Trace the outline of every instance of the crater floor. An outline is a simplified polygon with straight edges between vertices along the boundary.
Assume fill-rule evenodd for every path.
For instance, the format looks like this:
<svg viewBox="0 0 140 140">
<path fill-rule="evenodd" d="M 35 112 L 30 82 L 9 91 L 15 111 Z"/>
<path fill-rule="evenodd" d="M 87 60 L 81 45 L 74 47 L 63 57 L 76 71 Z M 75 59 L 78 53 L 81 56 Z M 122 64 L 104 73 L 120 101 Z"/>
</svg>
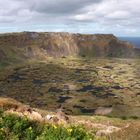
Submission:
<svg viewBox="0 0 140 140">
<path fill-rule="evenodd" d="M 21 102 L 25 104 L 28 104 L 32 107 L 54 111 L 57 109 L 62 109 L 65 113 L 75 115 L 83 114 L 87 114 L 92 115 L 92 114 L 105 115 L 115 117 L 125 117 L 140 118 L 140 60 L 138 59 L 93 59 L 73 57 L 65 57 L 67 58 L 53 59 L 51 58 L 45 61 L 32 61 L 16 66 L 10 67 L 0 72 L 0 97 L 9 97 Z"/>
</svg>

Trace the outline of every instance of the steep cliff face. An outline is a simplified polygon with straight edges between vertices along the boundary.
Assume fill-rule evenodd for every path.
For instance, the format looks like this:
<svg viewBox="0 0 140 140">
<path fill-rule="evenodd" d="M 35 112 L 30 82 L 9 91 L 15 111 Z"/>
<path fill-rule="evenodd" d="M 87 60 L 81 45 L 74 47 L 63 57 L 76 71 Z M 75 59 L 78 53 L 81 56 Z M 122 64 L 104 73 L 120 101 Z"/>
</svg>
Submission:
<svg viewBox="0 0 140 140">
<path fill-rule="evenodd" d="M 133 57 L 134 55 L 134 46 L 128 42 L 121 41 L 117 39 L 114 35 L 110 34 L 106 35 L 100 34 L 96 34 L 94 35 L 76 35 L 77 37 L 76 36 L 77 43 L 79 50 L 80 55 L 90 56 L 97 57 Z"/>
<path fill-rule="evenodd" d="M 59 57 L 71 55 L 91 56 L 92 57 L 134 57 L 136 52 L 134 46 L 128 42 L 121 41 L 111 34 L 106 35 L 102 34 L 88 35 L 79 34 L 61 33 L 54 33 L 48 32 L 44 33 L 28 32 L 24 32 L 20 33 L 0 34 L 0 59 L 2 59 L 8 55 L 17 57 L 16 56 L 20 57 L 20 56 L 28 58 L 43 58 L 48 56 Z"/>
</svg>

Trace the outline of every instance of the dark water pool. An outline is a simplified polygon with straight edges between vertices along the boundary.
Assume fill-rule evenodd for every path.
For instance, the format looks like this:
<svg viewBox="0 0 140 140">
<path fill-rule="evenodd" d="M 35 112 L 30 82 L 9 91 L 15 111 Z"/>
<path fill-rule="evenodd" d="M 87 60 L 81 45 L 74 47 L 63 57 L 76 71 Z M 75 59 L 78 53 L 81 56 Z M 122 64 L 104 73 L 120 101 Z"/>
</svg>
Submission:
<svg viewBox="0 0 140 140">
<path fill-rule="evenodd" d="M 58 101 L 56 102 L 63 103 L 67 100 L 72 98 L 73 97 L 65 96 L 66 97 L 60 96 Z"/>
</svg>

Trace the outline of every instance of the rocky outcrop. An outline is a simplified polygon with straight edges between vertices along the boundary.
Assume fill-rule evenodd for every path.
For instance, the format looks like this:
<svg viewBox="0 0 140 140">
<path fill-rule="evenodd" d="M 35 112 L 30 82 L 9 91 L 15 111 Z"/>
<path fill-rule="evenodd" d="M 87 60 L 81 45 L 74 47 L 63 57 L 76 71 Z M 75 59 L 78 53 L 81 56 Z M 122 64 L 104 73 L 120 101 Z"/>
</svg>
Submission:
<svg viewBox="0 0 140 140">
<path fill-rule="evenodd" d="M 46 33 L 27 32 L 24 32 L 20 33 L 0 34 L 0 48 L 9 48 L 13 50 L 15 52 L 20 55 L 21 54 L 28 58 L 43 58 L 49 56 L 57 57 L 61 57 L 71 55 L 76 55 L 94 57 L 133 57 L 140 54 L 136 50 L 133 45 L 128 42 L 118 40 L 114 35 L 110 34 L 107 35 L 103 34 L 97 34 L 93 35 L 81 34 L 60 33 L 44 32 Z"/>
</svg>

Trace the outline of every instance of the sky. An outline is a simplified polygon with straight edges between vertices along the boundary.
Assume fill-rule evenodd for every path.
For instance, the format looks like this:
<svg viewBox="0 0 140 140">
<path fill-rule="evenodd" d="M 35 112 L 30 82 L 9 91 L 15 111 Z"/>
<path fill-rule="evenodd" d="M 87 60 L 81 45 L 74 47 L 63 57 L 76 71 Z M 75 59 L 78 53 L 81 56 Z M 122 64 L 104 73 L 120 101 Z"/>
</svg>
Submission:
<svg viewBox="0 0 140 140">
<path fill-rule="evenodd" d="M 140 0 L 0 0 L 0 33 L 9 32 L 34 31 L 41 32 L 65 32 L 80 33 L 91 34 L 98 33 L 109 34 L 113 34 L 117 36 L 140 36 Z"/>
</svg>

